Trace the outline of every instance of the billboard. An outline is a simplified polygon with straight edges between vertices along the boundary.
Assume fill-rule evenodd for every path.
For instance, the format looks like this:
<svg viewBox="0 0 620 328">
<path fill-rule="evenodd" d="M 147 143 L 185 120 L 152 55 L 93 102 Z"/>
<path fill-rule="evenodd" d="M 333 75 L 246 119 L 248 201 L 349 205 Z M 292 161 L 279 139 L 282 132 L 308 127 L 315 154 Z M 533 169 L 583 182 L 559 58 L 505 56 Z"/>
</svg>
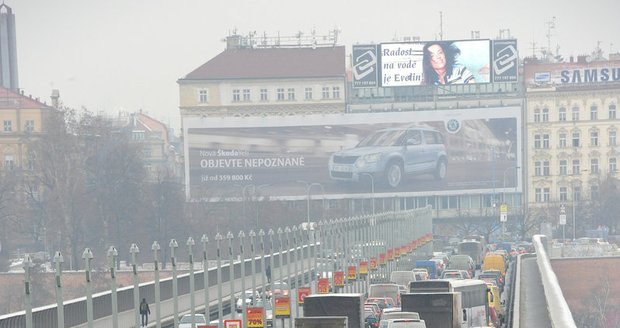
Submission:
<svg viewBox="0 0 620 328">
<path fill-rule="evenodd" d="M 520 166 L 521 119 L 519 107 L 475 108 L 453 110 L 296 116 L 289 116 L 267 119 L 260 117 L 231 117 L 211 118 L 185 117 L 183 121 L 186 159 L 185 164 L 187 199 L 215 201 L 240 201 L 247 191 L 275 200 L 304 200 L 311 194 L 316 199 L 327 199 L 437 195 L 449 195 L 474 191 L 485 192 L 521 189 L 521 182 L 515 180 L 515 175 L 503 173 L 509 168 Z"/>
<path fill-rule="evenodd" d="M 586 61 L 582 62 L 576 62 L 544 64 L 528 63 L 524 65 L 524 84 L 529 87 L 540 86 L 562 86 L 589 85 L 615 83 L 620 82 L 620 61 L 595 61 L 589 62 Z"/>
<path fill-rule="evenodd" d="M 352 47 L 353 85 L 352 83 L 353 88 L 359 88 L 378 87 L 378 68 L 377 45 L 355 45 Z"/>
<path fill-rule="evenodd" d="M 462 84 L 500 82 L 518 82 L 518 55 L 516 39 L 496 40 L 484 40 L 456 40 L 412 42 L 383 43 L 379 45 L 353 45 L 352 50 L 352 67 L 353 77 L 352 84 L 353 88 L 396 87 L 428 85 Z"/>
</svg>

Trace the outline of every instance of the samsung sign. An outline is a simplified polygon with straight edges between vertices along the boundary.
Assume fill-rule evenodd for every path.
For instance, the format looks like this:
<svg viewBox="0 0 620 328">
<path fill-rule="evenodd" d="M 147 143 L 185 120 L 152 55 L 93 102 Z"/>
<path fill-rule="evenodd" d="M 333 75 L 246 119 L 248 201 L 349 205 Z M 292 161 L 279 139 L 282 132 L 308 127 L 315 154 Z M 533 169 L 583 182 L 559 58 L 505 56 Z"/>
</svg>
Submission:
<svg viewBox="0 0 620 328">
<path fill-rule="evenodd" d="M 620 81 L 620 67 L 610 68 L 604 67 L 602 68 L 581 69 L 569 70 L 562 70 L 560 73 L 560 82 L 564 84 L 583 83 L 611 82 Z"/>
</svg>

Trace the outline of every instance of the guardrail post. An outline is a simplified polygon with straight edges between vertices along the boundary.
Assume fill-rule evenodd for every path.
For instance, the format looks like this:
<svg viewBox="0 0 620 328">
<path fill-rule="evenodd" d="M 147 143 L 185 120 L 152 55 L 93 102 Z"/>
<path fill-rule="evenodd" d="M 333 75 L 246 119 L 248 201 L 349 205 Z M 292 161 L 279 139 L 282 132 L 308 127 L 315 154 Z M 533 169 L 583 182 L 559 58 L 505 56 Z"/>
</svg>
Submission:
<svg viewBox="0 0 620 328">
<path fill-rule="evenodd" d="M 56 282 L 55 285 L 56 296 L 57 308 L 57 327 L 64 327 L 64 306 L 62 296 L 62 264 L 64 261 L 63 257 L 60 251 L 57 251 L 54 256 L 54 260 L 56 268 L 55 277 Z"/>
<path fill-rule="evenodd" d="M 256 293 L 256 283 L 255 272 L 256 274 L 255 265 L 255 257 L 254 240 L 255 236 L 256 238 L 256 234 L 251 228 L 248 235 L 250 239 L 250 250 L 251 266 L 252 288 L 253 293 Z M 254 300 L 253 305 L 256 305 L 256 302 Z"/>
<path fill-rule="evenodd" d="M 155 286 L 154 287 L 156 314 L 156 328 L 161 328 L 161 306 L 160 289 L 159 254 L 160 246 L 158 242 L 154 241 L 151 248 L 153 252 Z"/>
<path fill-rule="evenodd" d="M 174 327 L 178 327 L 179 323 L 179 319 L 178 317 L 179 313 L 178 306 L 178 288 L 177 265 L 176 256 L 175 252 L 178 247 L 178 243 L 175 239 L 171 239 L 169 243 L 171 254 L 172 275 L 173 275 L 172 279 L 173 295 L 173 309 L 174 323 Z"/>
<path fill-rule="evenodd" d="M 235 236 L 229 231 L 226 237 L 228 239 L 229 253 L 229 274 L 230 296 L 230 309 L 231 317 L 234 318 L 236 317 L 235 304 L 235 297 L 234 284 L 235 276 L 233 251 L 232 242 Z"/>
<path fill-rule="evenodd" d="M 290 238 L 289 233 L 290 235 L 291 229 L 287 226 L 286 226 L 284 231 L 286 240 L 287 260 L 287 269 L 286 267 L 287 275 L 287 281 L 289 288 L 289 300 L 292 299 L 292 289 L 293 287 L 291 281 L 291 274 L 290 270 L 291 256 Z M 289 328 L 293 327 L 292 326 L 292 321 L 290 317 L 289 318 L 288 322 L 289 324 Z M 297 288 L 297 286 L 294 287 Z M 290 301 L 289 304 L 290 306 Z"/>
<path fill-rule="evenodd" d="M 110 246 L 107 252 L 108 262 L 110 273 L 111 296 L 112 316 L 112 322 L 113 328 L 118 328 L 118 316 L 117 293 L 116 268 L 116 259 L 118 255 L 118 252 L 114 246 Z"/>
<path fill-rule="evenodd" d="M 134 242 L 130 247 L 130 252 L 132 259 L 133 287 L 134 314 L 135 324 L 136 327 L 140 327 L 140 323 L 139 302 L 140 304 L 139 295 L 139 283 L 137 271 L 137 263 L 136 265 L 137 258 L 137 254 L 140 252 L 138 247 Z"/>
<path fill-rule="evenodd" d="M 263 314 L 263 318 L 265 318 L 265 327 L 266 325 L 266 320 L 265 303 L 267 300 L 266 287 L 266 283 L 265 278 L 266 280 L 265 254 L 264 239 L 265 233 L 263 229 L 260 229 L 258 233 L 259 239 L 259 243 L 261 251 L 261 266 L 260 264 L 261 272 L 261 286 L 262 284 L 261 292 L 261 296 L 264 301 L 262 310 Z"/>
<path fill-rule="evenodd" d="M 196 326 L 195 325 L 195 297 L 194 293 L 195 289 L 195 283 L 194 270 L 193 266 L 194 264 L 192 247 L 195 245 L 195 242 L 191 236 L 187 239 L 186 245 L 188 246 L 189 268 L 189 274 L 190 296 L 190 311 L 192 319 L 192 327 Z"/>
<path fill-rule="evenodd" d="M 25 275 L 25 283 L 24 281 L 25 287 L 25 310 L 26 328 L 33 328 L 32 315 L 32 311 L 31 288 L 31 269 L 34 265 L 29 254 L 24 254 L 23 267 Z"/>
<path fill-rule="evenodd" d="M 223 327 L 223 315 L 222 292 L 222 284 L 221 261 L 221 243 L 224 237 L 218 232 L 215 237 L 217 251 L 216 256 L 217 264 L 217 283 L 218 303 L 217 301 L 218 307 L 218 327 Z"/>
<path fill-rule="evenodd" d="M 203 279 L 204 293 L 205 315 L 206 319 L 207 317 L 207 322 L 210 322 L 210 309 L 209 305 L 210 303 L 209 286 L 209 282 L 208 275 L 209 277 L 208 258 L 208 244 L 209 240 L 205 233 L 201 238 L 201 242 L 203 245 Z"/>
<path fill-rule="evenodd" d="M 88 328 L 93 328 L 93 311 L 92 292 L 91 269 L 91 261 L 93 257 L 92 251 L 88 248 L 85 248 L 84 253 L 83 251 L 82 257 L 85 263 L 85 269 L 86 291 L 86 298 L 87 302 L 86 303 Z"/>
<path fill-rule="evenodd" d="M 246 288 L 245 279 L 245 264 L 244 247 L 244 243 L 245 233 L 241 230 L 238 235 L 239 241 L 239 249 L 240 265 L 241 287 L 241 291 L 240 296 L 242 307 L 242 325 L 247 325 L 247 306 L 245 300 L 245 292 Z M 251 293 L 255 293 L 254 289 Z"/>
<path fill-rule="evenodd" d="M 296 225 L 293 225 L 291 230 L 293 239 L 292 248 L 294 268 L 294 272 L 295 288 L 297 292 L 299 291 L 300 284 L 298 274 L 299 273 L 298 268 L 297 243 L 297 232 L 298 230 Z M 299 318 L 299 302 L 298 297 L 299 293 L 295 294 L 295 316 Z"/>
</svg>

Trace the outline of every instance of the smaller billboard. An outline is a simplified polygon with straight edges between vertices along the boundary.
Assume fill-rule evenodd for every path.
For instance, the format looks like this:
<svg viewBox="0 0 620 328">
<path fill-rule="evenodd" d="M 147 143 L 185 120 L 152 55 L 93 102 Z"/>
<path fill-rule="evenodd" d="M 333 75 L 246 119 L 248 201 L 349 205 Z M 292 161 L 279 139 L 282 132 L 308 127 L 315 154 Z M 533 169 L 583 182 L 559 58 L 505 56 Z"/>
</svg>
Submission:
<svg viewBox="0 0 620 328">
<path fill-rule="evenodd" d="M 373 88 L 378 86 L 378 68 L 377 45 L 352 45 L 353 88 Z"/>
<path fill-rule="evenodd" d="M 493 82 L 518 82 L 518 62 L 517 39 L 511 39 L 509 40 L 494 40 L 492 44 L 492 56 Z"/>
<path fill-rule="evenodd" d="M 440 41 L 393 43 L 381 43 L 379 53 L 381 73 L 380 78 L 381 86 L 387 87 L 458 84 L 481 83 L 491 83 L 490 62 L 490 40 L 463 40 L 459 41 Z"/>
</svg>

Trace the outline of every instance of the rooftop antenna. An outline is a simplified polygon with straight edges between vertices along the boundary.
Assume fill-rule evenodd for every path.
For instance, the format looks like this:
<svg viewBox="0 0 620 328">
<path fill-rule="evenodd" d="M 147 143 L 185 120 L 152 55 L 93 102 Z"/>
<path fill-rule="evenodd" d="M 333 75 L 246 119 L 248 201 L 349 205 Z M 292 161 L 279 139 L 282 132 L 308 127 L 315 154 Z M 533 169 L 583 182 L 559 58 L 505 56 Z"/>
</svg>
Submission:
<svg viewBox="0 0 620 328">
<path fill-rule="evenodd" d="M 551 43 L 552 29 L 555 29 L 556 25 L 555 24 L 556 17 L 554 16 L 553 16 L 551 21 L 546 22 L 547 28 L 547 32 L 546 36 L 547 40 L 547 54 L 545 59 L 549 59 L 552 54 L 551 53 Z"/>
<path fill-rule="evenodd" d="M 536 50 L 539 48 L 537 47 L 536 46 L 537 43 L 534 41 L 530 43 L 531 45 L 532 53 L 532 55 L 535 59 L 536 55 Z"/>
<path fill-rule="evenodd" d="M 443 18 L 442 14 L 443 15 L 442 11 L 439 12 L 440 16 L 440 30 L 439 34 L 440 40 L 443 40 Z"/>
<path fill-rule="evenodd" d="M 509 39 L 511 38 L 510 33 L 510 29 L 500 29 L 499 32 L 499 39 Z"/>
</svg>

